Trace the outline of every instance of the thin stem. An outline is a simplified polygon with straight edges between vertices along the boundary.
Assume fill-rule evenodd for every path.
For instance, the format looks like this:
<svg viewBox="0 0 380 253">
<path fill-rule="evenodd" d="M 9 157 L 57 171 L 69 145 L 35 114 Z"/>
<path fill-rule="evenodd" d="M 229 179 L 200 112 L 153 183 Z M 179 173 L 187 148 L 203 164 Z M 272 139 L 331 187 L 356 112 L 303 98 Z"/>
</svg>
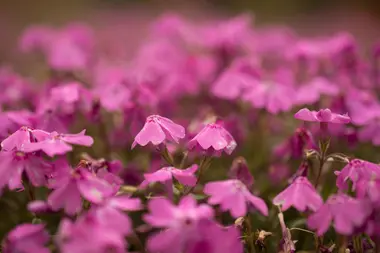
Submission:
<svg viewBox="0 0 380 253">
<path fill-rule="evenodd" d="M 182 169 L 184 168 L 186 160 L 187 160 L 188 155 L 188 151 L 185 151 L 183 154 L 183 155 L 179 168 Z"/>
<path fill-rule="evenodd" d="M 170 166 L 174 166 L 174 162 L 173 158 L 167 148 L 166 145 L 165 145 L 163 149 L 157 148 L 159 151 L 162 157 Z"/>
<path fill-rule="evenodd" d="M 314 236 L 315 233 L 311 231 L 305 229 L 297 228 L 291 228 L 288 230 L 293 231 L 291 230 L 296 230 L 304 232 L 311 234 L 313 234 Z"/>
<path fill-rule="evenodd" d="M 356 236 L 355 236 L 352 238 L 354 247 L 356 253 L 363 253 L 362 242 L 360 235 Z"/>
<path fill-rule="evenodd" d="M 329 144 L 330 140 L 328 139 L 322 139 L 319 144 L 320 148 L 319 165 L 318 173 L 314 186 L 316 189 L 319 184 L 322 173 L 322 172 L 324 164 L 325 164 L 327 151 L 329 147 Z"/>
<path fill-rule="evenodd" d="M 28 197 L 29 201 L 33 201 L 36 200 L 34 189 L 34 188 L 26 177 L 24 177 L 23 182 L 25 191 Z"/>
<path fill-rule="evenodd" d="M 186 195 L 192 192 L 196 186 L 197 185 L 198 185 L 201 180 L 205 170 L 209 169 L 208 168 L 211 164 L 212 158 L 210 157 L 204 156 L 201 161 L 199 167 L 199 171 L 197 179 L 196 184 L 190 188 L 186 191 L 185 191 L 184 195 Z"/>
<path fill-rule="evenodd" d="M 253 237 L 251 221 L 251 219 L 249 213 L 246 217 L 245 221 L 247 229 L 247 236 L 246 240 L 248 240 L 249 248 L 250 246 L 250 251 L 251 253 L 255 253 L 256 252 L 253 239 L 254 239 Z"/>
</svg>

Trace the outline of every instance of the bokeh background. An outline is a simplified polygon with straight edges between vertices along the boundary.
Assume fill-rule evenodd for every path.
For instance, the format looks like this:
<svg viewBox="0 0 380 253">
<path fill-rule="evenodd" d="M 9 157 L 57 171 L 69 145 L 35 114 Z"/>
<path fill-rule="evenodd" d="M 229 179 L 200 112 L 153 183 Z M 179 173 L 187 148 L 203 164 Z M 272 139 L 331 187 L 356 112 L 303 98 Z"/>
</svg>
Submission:
<svg viewBox="0 0 380 253">
<path fill-rule="evenodd" d="M 190 19 L 197 20 L 232 16 L 243 12 L 254 14 L 256 26 L 279 24 L 291 26 L 298 33 L 305 36 L 323 34 L 327 35 L 337 31 L 344 30 L 352 32 L 364 47 L 380 37 L 380 1 L 374 0 L 35 0 L 31 1 L 25 0 L 0 0 L 0 64 L 11 64 L 28 72 L 32 71 L 32 63 L 25 60 L 25 55 L 21 56 L 17 50 L 17 37 L 24 28 L 32 24 L 46 24 L 61 25 L 71 21 L 83 21 L 92 25 L 103 40 L 117 41 L 119 47 L 123 48 L 127 56 L 131 54 L 144 36 L 150 22 L 165 12 L 177 12 Z"/>
</svg>

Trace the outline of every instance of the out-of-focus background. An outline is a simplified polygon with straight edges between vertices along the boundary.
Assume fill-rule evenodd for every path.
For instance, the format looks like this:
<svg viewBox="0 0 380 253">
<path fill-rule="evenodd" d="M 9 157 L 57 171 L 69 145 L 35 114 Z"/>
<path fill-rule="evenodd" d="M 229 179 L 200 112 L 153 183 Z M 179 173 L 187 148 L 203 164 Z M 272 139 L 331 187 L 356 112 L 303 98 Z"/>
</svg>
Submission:
<svg viewBox="0 0 380 253">
<path fill-rule="evenodd" d="M 256 25 L 276 24 L 292 26 L 297 32 L 303 35 L 330 34 L 335 31 L 344 30 L 352 32 L 364 45 L 369 44 L 380 37 L 380 2 L 376 0 L 246 0 L 35 0 L 31 1 L 23 0 L 0 0 L 0 65 L 10 61 L 15 65 L 20 64 L 23 60 L 17 52 L 16 42 L 19 34 L 27 26 L 33 24 L 47 24 L 60 25 L 70 21 L 84 21 L 96 28 L 97 32 L 102 34 L 101 39 L 116 41 L 124 48 L 127 55 L 131 53 L 143 37 L 148 24 L 161 14 L 169 11 L 179 13 L 190 19 L 197 20 L 231 16 L 239 13 L 246 12 L 254 14 Z"/>
</svg>

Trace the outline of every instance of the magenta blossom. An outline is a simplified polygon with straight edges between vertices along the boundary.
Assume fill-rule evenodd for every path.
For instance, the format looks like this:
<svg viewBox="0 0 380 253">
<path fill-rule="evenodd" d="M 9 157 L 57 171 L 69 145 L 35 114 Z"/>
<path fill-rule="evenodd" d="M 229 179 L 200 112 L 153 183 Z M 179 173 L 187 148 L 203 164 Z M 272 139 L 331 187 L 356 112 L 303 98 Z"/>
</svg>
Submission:
<svg viewBox="0 0 380 253">
<path fill-rule="evenodd" d="M 351 119 L 348 115 L 342 115 L 334 113 L 329 109 L 322 109 L 317 112 L 318 111 L 311 111 L 306 108 L 304 108 L 300 110 L 295 114 L 295 118 L 300 120 L 307 121 L 330 123 L 345 124 L 350 123 Z"/>
<path fill-rule="evenodd" d="M 369 200 L 377 207 L 379 207 L 380 195 L 380 178 L 375 176 L 375 177 L 369 180 L 363 179 L 359 180 L 356 184 L 355 190 L 356 192 L 356 196 L 359 198 L 363 198 L 368 197 Z"/>
<path fill-rule="evenodd" d="M 211 196 L 208 200 L 208 203 L 214 205 L 219 204 L 222 210 L 225 211 L 229 210 L 232 216 L 236 218 L 246 215 L 247 211 L 247 206 L 252 206 L 256 209 L 260 211 L 264 215 L 268 215 L 268 208 L 263 200 L 251 194 L 247 188 L 242 182 L 238 180 L 233 179 L 229 180 L 212 182 L 206 184 L 204 189 L 204 193 Z"/>
<path fill-rule="evenodd" d="M 32 134 L 31 134 L 33 130 L 28 127 L 24 126 L 9 136 L 1 142 L 1 146 L 2 150 L 8 151 L 12 151 L 14 149 L 21 151 L 26 143 L 30 143 L 32 140 Z"/>
<path fill-rule="evenodd" d="M 189 141 L 188 146 L 190 150 L 195 148 L 203 150 L 208 150 L 217 155 L 220 155 L 223 150 L 228 154 L 231 154 L 237 145 L 234 139 L 230 133 L 221 125 L 217 123 L 209 123 L 191 140 Z"/>
<path fill-rule="evenodd" d="M 2 249 L 4 253 L 11 253 L 15 252 L 22 253 L 49 253 L 50 251 L 45 245 L 49 242 L 49 234 L 44 230 L 44 225 L 40 224 L 22 224 L 19 225 L 11 231 L 3 242 Z"/>
<path fill-rule="evenodd" d="M 22 187 L 22 176 L 24 172 L 31 184 L 35 186 L 42 186 L 46 184 L 46 179 L 45 177 L 50 167 L 43 159 L 32 154 L 26 154 L 22 152 L 18 151 L 14 151 L 8 152 L 3 150 L 0 154 L 1 163 L 0 170 L 0 190 L 6 185 L 8 185 L 9 189 L 14 190 Z"/>
<path fill-rule="evenodd" d="M 121 234 L 127 235 L 132 232 L 132 222 L 128 216 L 123 211 L 137 211 L 142 209 L 142 204 L 140 199 L 134 198 L 130 198 L 129 196 L 121 195 L 119 196 L 115 196 L 104 200 L 100 205 L 95 208 L 91 210 L 94 216 L 99 224 L 100 224 L 104 227 L 109 227 L 109 229 L 117 231 Z"/>
<path fill-rule="evenodd" d="M 34 152 L 40 150 L 44 151 L 48 155 L 52 157 L 56 155 L 61 155 L 66 153 L 72 150 L 72 146 L 68 144 L 73 144 L 85 146 L 90 147 L 93 143 L 93 138 L 89 136 L 85 135 L 85 130 L 84 130 L 77 134 L 60 134 L 56 132 L 49 133 L 41 130 L 39 130 L 36 136 L 38 142 L 24 144 L 24 152 Z M 34 135 L 38 131 L 33 131 Z"/>
<path fill-rule="evenodd" d="M 380 166 L 376 164 L 366 161 L 358 159 L 353 159 L 340 171 L 335 172 L 337 176 L 336 184 L 339 189 L 344 190 L 348 190 L 348 185 L 347 180 L 351 180 L 355 189 L 356 184 L 359 180 L 363 180 L 368 181 L 375 176 L 380 177 Z"/>
<path fill-rule="evenodd" d="M 60 173 L 54 186 L 55 188 L 53 192 L 49 195 L 47 200 L 50 207 L 55 211 L 64 208 L 67 214 L 72 215 L 80 211 L 81 210 L 82 202 L 81 196 L 92 203 L 98 204 L 103 203 L 105 199 L 113 195 L 114 191 L 113 187 L 105 181 L 98 178 L 88 171 L 86 169 L 80 168 L 73 170 L 66 168 L 65 172 Z"/>
<path fill-rule="evenodd" d="M 277 205 L 281 205 L 283 211 L 287 210 L 289 207 L 293 206 L 299 211 L 303 212 L 307 209 L 315 211 L 324 203 L 321 197 L 306 177 L 301 176 L 296 178 L 290 186 L 276 196 L 273 200 L 273 204 Z"/>
<path fill-rule="evenodd" d="M 286 112 L 292 109 L 295 103 L 293 97 L 295 96 L 296 92 L 292 86 L 274 81 L 262 80 L 252 89 L 243 94 L 243 99 L 248 102 L 251 103 L 254 108 L 260 108 L 266 109 L 269 113 L 273 114 L 277 114 L 281 112 Z"/>
<path fill-rule="evenodd" d="M 147 247 L 150 252 L 156 252 L 175 253 L 184 251 L 186 249 L 188 242 L 194 235 L 198 233 L 198 222 L 204 219 L 211 219 L 214 215 L 213 209 L 207 205 L 203 204 L 197 206 L 196 200 L 190 196 L 186 196 L 180 200 L 179 205 L 175 206 L 165 198 L 155 198 L 149 201 L 148 205 L 149 213 L 144 216 L 145 222 L 154 227 L 161 228 L 166 228 L 163 231 L 153 235 L 148 240 Z"/>
<path fill-rule="evenodd" d="M 240 234 L 237 228 L 233 226 L 228 227 L 224 227 L 213 221 L 204 219 L 199 221 L 196 228 L 196 233 L 194 233 L 192 238 L 189 238 L 187 247 L 185 253 L 197 253 L 201 252 L 214 253 L 243 253 L 243 244 L 239 241 Z"/>
<path fill-rule="evenodd" d="M 179 139 L 183 139 L 185 136 L 185 128 L 175 123 L 171 120 L 167 118 L 157 115 L 152 115 L 147 118 L 144 126 L 141 131 L 137 134 L 131 148 L 133 148 L 138 144 L 142 146 L 146 146 L 150 141 L 154 145 L 158 145 L 162 143 L 166 140 L 171 140 L 178 143 Z"/>
<path fill-rule="evenodd" d="M 195 175 L 193 174 L 197 171 L 198 167 L 199 166 L 195 164 L 190 167 L 184 170 L 179 169 L 172 167 L 164 167 L 152 173 L 143 174 L 145 179 L 142 185 L 143 187 L 150 183 L 159 182 L 165 182 L 170 181 L 170 183 L 172 182 L 173 178 L 174 178 L 180 182 L 181 184 L 190 186 L 194 186 L 197 180 Z"/>
<path fill-rule="evenodd" d="M 309 216 L 307 224 L 311 229 L 316 229 L 318 235 L 323 235 L 327 231 L 329 227 L 332 221 L 336 232 L 345 235 L 349 235 L 353 233 L 355 229 L 363 225 L 366 219 L 370 215 L 372 208 L 371 210 L 370 202 L 364 199 L 362 200 L 353 198 L 343 194 L 339 194 L 335 195 L 331 195 L 328 199 L 325 204 L 320 207 L 315 213 Z"/>
<path fill-rule="evenodd" d="M 56 242 L 59 247 L 61 253 L 102 253 L 106 252 L 125 253 L 126 244 L 125 241 L 125 235 L 117 229 L 114 229 L 109 226 L 104 226 L 104 219 L 101 223 L 102 217 L 96 215 L 90 210 L 89 212 L 81 216 L 73 223 L 71 220 L 66 218 L 61 221 L 56 238 Z M 115 221 L 119 221 L 116 218 Z M 123 225 L 124 223 L 119 224 Z"/>
</svg>

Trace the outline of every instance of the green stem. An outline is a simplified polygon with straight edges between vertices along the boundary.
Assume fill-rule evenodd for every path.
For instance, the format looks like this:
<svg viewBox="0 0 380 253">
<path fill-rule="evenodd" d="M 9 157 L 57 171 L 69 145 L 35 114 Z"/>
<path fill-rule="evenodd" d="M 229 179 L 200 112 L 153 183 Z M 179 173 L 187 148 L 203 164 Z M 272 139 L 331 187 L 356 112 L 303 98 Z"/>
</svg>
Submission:
<svg viewBox="0 0 380 253">
<path fill-rule="evenodd" d="M 246 217 L 245 221 L 247 229 L 247 236 L 246 240 L 247 240 L 250 250 L 251 253 L 255 253 L 256 252 L 255 248 L 253 235 L 252 228 L 251 219 L 249 214 L 247 214 Z"/>
<path fill-rule="evenodd" d="M 170 166 L 175 166 L 174 163 L 173 157 L 171 155 L 166 146 L 163 146 L 165 147 L 161 150 L 159 150 L 162 157 Z"/>
<path fill-rule="evenodd" d="M 298 228 L 292 228 L 288 229 L 291 231 L 295 230 L 305 232 L 311 234 L 313 234 L 314 236 L 315 233 L 309 230 Z"/>
<path fill-rule="evenodd" d="M 182 169 L 184 168 L 186 160 L 187 160 L 188 155 L 188 151 L 187 151 L 183 153 L 183 155 L 179 168 Z"/>
<path fill-rule="evenodd" d="M 199 167 L 199 171 L 197 179 L 196 184 L 190 188 L 186 191 L 185 189 L 184 193 L 185 191 L 184 195 L 187 195 L 193 191 L 196 186 L 197 185 L 199 184 L 201 180 L 205 170 L 207 170 L 211 164 L 212 160 L 212 157 L 210 157 L 204 156 L 201 161 Z"/>
<path fill-rule="evenodd" d="M 34 188 L 26 177 L 24 177 L 23 182 L 25 191 L 28 197 L 29 201 L 33 201 L 36 200 L 34 189 Z"/>
<path fill-rule="evenodd" d="M 356 253 L 363 253 L 362 242 L 360 235 L 356 235 L 358 236 L 354 236 L 352 239 L 353 241 L 353 245 Z"/>
<path fill-rule="evenodd" d="M 330 140 L 328 139 L 324 139 L 319 142 L 320 149 L 319 166 L 318 173 L 314 186 L 316 188 L 317 188 L 320 182 L 320 178 L 321 178 L 323 167 L 326 160 L 326 156 L 328 148 L 329 148 L 329 144 Z"/>
</svg>

